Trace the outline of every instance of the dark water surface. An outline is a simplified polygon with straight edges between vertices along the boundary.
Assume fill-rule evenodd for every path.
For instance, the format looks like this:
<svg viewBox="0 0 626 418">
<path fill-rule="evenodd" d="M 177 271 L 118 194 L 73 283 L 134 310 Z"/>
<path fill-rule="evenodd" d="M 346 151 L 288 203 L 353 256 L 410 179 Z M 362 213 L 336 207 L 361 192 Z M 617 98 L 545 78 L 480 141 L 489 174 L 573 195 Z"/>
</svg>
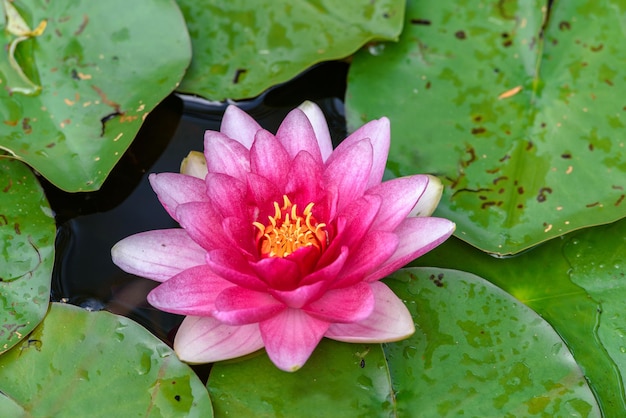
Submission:
<svg viewBox="0 0 626 418">
<path fill-rule="evenodd" d="M 202 101 L 170 95 L 149 115 L 135 140 L 99 191 L 87 193 L 65 193 L 48 184 L 43 185 L 55 214 L 58 228 L 56 245 L 57 249 L 52 285 L 52 301 L 61 300 L 93 310 L 103 309 L 132 318 L 144 326 L 160 338 L 171 344 L 173 332 L 183 318 L 153 309 L 146 301 L 146 294 L 159 283 L 125 273 L 111 262 L 110 248 L 122 238 L 142 231 L 178 227 L 161 206 L 147 181 L 147 174 L 154 172 L 178 172 L 183 158 L 192 150 L 202 151 L 204 130 L 218 130 L 226 104 Z M 320 65 L 294 80 L 272 90 L 256 99 L 237 103 L 265 128 L 274 133 L 286 114 L 305 100 L 313 100 L 321 106 L 327 116 L 334 142 L 345 137 L 345 120 L 343 116 L 343 104 L 347 64 L 335 62 Z"/>
</svg>

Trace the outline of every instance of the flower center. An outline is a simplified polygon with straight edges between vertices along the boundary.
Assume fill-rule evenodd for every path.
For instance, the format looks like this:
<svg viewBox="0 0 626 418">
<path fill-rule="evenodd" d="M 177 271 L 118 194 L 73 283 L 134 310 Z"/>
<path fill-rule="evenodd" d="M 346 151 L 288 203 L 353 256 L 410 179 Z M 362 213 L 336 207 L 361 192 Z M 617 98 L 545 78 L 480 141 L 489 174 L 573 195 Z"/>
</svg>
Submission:
<svg viewBox="0 0 626 418">
<path fill-rule="evenodd" d="M 297 204 L 292 204 L 288 197 L 283 195 L 283 207 L 279 206 L 278 202 L 274 202 L 275 212 L 273 216 L 268 216 L 269 222 L 266 226 L 258 222 L 252 223 L 259 230 L 256 237 L 260 252 L 263 257 L 285 257 L 302 247 L 313 246 L 323 251 L 327 245 L 327 234 L 325 230 L 326 224 L 317 222 L 312 213 L 313 203 L 309 203 L 301 214 L 298 214 Z"/>
</svg>

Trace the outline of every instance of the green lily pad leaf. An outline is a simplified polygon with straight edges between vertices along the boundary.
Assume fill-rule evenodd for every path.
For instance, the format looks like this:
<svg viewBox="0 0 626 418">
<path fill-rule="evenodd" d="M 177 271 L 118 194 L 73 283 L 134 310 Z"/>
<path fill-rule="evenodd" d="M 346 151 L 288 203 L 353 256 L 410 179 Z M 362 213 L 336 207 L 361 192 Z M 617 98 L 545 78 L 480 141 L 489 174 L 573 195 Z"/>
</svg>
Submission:
<svg viewBox="0 0 626 418">
<path fill-rule="evenodd" d="M 283 416 L 304 417 L 335 416 L 338 410 L 344 416 L 388 416 L 393 407 L 391 389 L 386 362 L 380 344 L 348 344 L 324 339 L 318 346 L 304 367 L 295 373 L 287 373 L 276 368 L 264 352 L 249 359 L 217 363 L 213 365 L 207 386 L 212 398 L 216 416 L 257 417 L 278 417 Z"/>
<path fill-rule="evenodd" d="M 411 416 L 417 410 L 424 416 L 448 416 L 457 415 L 478 416 L 600 416 L 598 405 L 579 368 L 566 346 L 548 323 L 507 293 L 478 277 L 465 272 L 432 268 L 413 268 L 396 272 L 387 282 L 397 295 L 406 301 L 417 325 L 417 331 L 411 338 L 385 347 L 398 406 L 398 416 Z"/>
<path fill-rule="evenodd" d="M 0 357 L 0 391 L 10 397 L 33 417 L 70 417 L 83 416 L 90 411 L 97 411 L 98 416 L 128 417 L 133 416 L 156 416 L 212 417 L 212 408 L 208 394 L 202 383 L 191 369 L 179 360 L 171 349 L 142 327 L 128 319 L 105 312 L 91 312 L 69 305 L 53 303 L 46 318 L 25 341 Z"/>
<path fill-rule="evenodd" d="M 278 370 L 264 353 L 245 360 L 218 363 L 213 366 L 208 384 L 217 416 L 332 416 L 337 410 L 346 416 L 386 416 L 413 417 L 418 410 L 420 416 L 449 416 L 463 413 L 468 416 L 600 416 L 598 405 L 579 368 L 564 343 L 549 325 L 530 309 L 502 290 L 474 275 L 458 271 L 430 268 L 413 268 L 397 272 L 385 281 L 405 301 L 416 323 L 416 333 L 406 341 L 384 344 L 384 357 L 378 344 L 347 344 L 323 340 L 305 366 L 291 375 Z"/>
<path fill-rule="evenodd" d="M 403 25 L 405 2 L 398 0 L 347 0 L 340 2 L 329 0 L 313 1 L 267 0 L 251 2 L 244 0 L 237 0 L 226 2 L 177 0 L 186 19 L 193 46 L 193 61 L 180 87 L 180 91 L 197 94 L 211 100 L 240 99 L 255 97 L 270 87 L 287 81 L 312 65 L 324 61 L 345 58 L 370 40 L 397 40 Z"/>
<path fill-rule="evenodd" d="M 177 87 L 190 61 L 190 42 L 182 15 L 174 0 L 146 0 L 128 10 L 128 4 L 122 0 L 99 2 L 80 0 L 69 2 L 22 2 L 1 0 L 0 42 L 3 46 L 0 61 L 0 148 L 15 158 L 26 162 L 57 186 L 68 191 L 86 191 L 98 189 L 135 136 L 147 114 L 166 96 Z"/>
<path fill-rule="evenodd" d="M 24 409 L 18 404 L 13 400 L 0 392 L 0 409 L 5 417 L 28 417 L 28 415 Z"/>
<path fill-rule="evenodd" d="M 54 259 L 54 245 L 56 229 L 52 212 L 37 179 L 28 166 L 21 162 L 0 157 L 0 354 L 16 344 L 29 333 L 41 320 L 47 311 L 50 292 L 51 277 Z"/>
<path fill-rule="evenodd" d="M 364 51 L 356 55 L 349 73 L 346 111 L 351 128 L 382 115 L 390 116 L 393 129 L 389 168 L 396 176 L 426 171 L 441 176 L 447 188 L 437 213 L 457 222 L 456 236 L 486 251 L 499 254 L 512 254 L 575 229 L 614 221 L 626 216 L 626 155 L 623 138 L 626 77 L 621 70 L 626 59 L 626 51 L 617 40 L 623 38 L 623 1 L 592 2 L 577 0 L 550 3 L 545 0 L 495 2 L 478 6 L 472 2 L 429 2 L 412 0 L 407 9 L 405 30 L 398 44 L 384 44 L 374 54 Z"/>
<path fill-rule="evenodd" d="M 621 220 L 616 223 L 573 232 L 559 239 L 552 240 L 536 248 L 514 257 L 503 259 L 496 259 L 458 240 L 452 239 L 419 259 L 414 264 L 463 269 L 479 275 L 501 287 L 538 313 L 555 328 L 572 352 L 598 398 L 604 416 L 623 416 L 626 409 L 626 397 L 624 393 L 626 366 L 624 359 L 624 301 L 626 297 L 626 282 L 623 256 L 626 252 L 626 220 Z"/>
</svg>

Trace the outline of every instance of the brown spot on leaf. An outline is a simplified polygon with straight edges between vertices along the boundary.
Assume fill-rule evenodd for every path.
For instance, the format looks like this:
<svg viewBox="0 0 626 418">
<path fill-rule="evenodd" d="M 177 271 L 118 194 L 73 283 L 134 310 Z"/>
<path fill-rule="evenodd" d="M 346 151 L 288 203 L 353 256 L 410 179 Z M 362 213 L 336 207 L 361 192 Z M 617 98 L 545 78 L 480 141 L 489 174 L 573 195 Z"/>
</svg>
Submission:
<svg viewBox="0 0 626 418">
<path fill-rule="evenodd" d="M 4 194 L 5 193 L 8 192 L 11 188 L 13 183 L 11 178 L 9 178 L 8 183 L 3 189 Z"/>
<path fill-rule="evenodd" d="M 19 223 L 15 223 L 14 226 L 14 230 L 17 235 L 21 235 L 21 232 Z"/>
<path fill-rule="evenodd" d="M 25 134 L 30 134 L 32 131 L 32 127 L 30 124 L 30 118 L 25 117 L 22 121 L 22 128 Z"/>
<path fill-rule="evenodd" d="M 460 30 L 455 33 L 455 37 L 460 40 L 463 40 L 467 38 L 466 33 L 462 30 Z"/>
<path fill-rule="evenodd" d="M 500 181 L 502 180 L 506 180 L 509 178 L 506 176 L 500 176 L 493 180 L 493 184 L 495 185 L 496 184 Z"/>
<path fill-rule="evenodd" d="M 600 45 L 593 47 L 595 46 L 590 47 L 590 50 L 594 52 L 598 52 L 602 50 L 603 48 L 603 44 L 598 44 Z"/>
<path fill-rule="evenodd" d="M 481 134 L 487 131 L 486 130 L 484 127 L 478 127 L 476 128 L 472 128 L 471 132 L 474 136 L 475 135 Z"/>
<path fill-rule="evenodd" d="M 586 205 L 584 205 L 588 208 L 591 208 L 599 205 L 601 203 L 597 201 Z"/>
<path fill-rule="evenodd" d="M 233 80 L 233 81 L 234 84 L 238 84 L 242 76 L 248 71 L 247 69 L 239 68 L 238 68 L 235 73 Z"/>
<path fill-rule="evenodd" d="M 626 196 L 626 195 L 622 194 L 615 203 L 615 206 L 619 206 L 622 202 Z"/>
<path fill-rule="evenodd" d="M 572 157 L 573 156 L 569 153 L 565 153 L 560 156 L 564 159 L 571 159 Z"/>
<path fill-rule="evenodd" d="M 542 202 L 546 201 L 547 197 L 545 193 L 550 194 L 552 193 L 552 189 L 547 187 L 543 187 L 541 188 L 540 189 L 537 197 L 537 201 L 541 203 Z"/>
<path fill-rule="evenodd" d="M 427 19 L 413 18 L 410 21 L 411 24 L 418 25 L 422 25 L 429 26 L 431 25 L 431 21 Z"/>
<path fill-rule="evenodd" d="M 78 29 L 74 32 L 74 35 L 77 36 L 81 34 L 83 32 L 87 25 L 89 21 L 89 17 L 86 15 L 84 15 L 81 24 Z"/>
<path fill-rule="evenodd" d="M 569 22 L 565 21 L 561 21 L 558 26 L 560 30 L 564 31 L 565 30 L 570 30 L 571 26 Z"/>
</svg>

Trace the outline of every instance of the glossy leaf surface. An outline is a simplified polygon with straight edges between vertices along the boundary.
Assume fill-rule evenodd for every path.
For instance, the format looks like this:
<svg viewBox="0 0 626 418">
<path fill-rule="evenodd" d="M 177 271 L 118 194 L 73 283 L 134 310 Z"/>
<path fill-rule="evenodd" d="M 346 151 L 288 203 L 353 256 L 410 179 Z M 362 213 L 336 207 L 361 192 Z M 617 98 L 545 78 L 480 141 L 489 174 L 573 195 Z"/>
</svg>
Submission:
<svg viewBox="0 0 626 418">
<path fill-rule="evenodd" d="M 493 258 L 458 240 L 450 240 L 432 252 L 420 258 L 417 264 L 462 269 L 479 275 L 501 287 L 537 312 L 552 325 L 570 348 L 575 358 L 587 377 L 605 416 L 622 416 L 626 410 L 626 398 L 624 394 L 624 379 L 626 375 L 623 316 L 626 293 L 626 269 L 623 262 L 626 251 L 626 219 L 613 224 L 577 231 L 549 242 L 515 257 L 503 259 Z"/>
<path fill-rule="evenodd" d="M 397 0 L 347 0 L 339 2 L 331 0 L 300 1 L 282 0 L 265 0 L 252 2 L 244 0 L 225 1 L 205 0 L 177 0 L 185 16 L 193 44 L 193 61 L 180 87 L 180 91 L 197 94 L 211 100 L 238 99 L 255 97 L 270 87 L 287 81 L 314 64 L 324 61 L 345 58 L 370 40 L 397 40 L 403 25 L 405 2 Z"/>
<path fill-rule="evenodd" d="M 622 0 L 595 2 L 580 0 L 548 2 L 544 0 L 495 2 L 427 2 L 409 1 L 404 32 L 398 44 L 383 44 L 357 54 L 350 70 L 347 97 L 347 115 L 352 129 L 368 120 L 386 115 L 392 120 L 392 146 L 389 167 L 397 176 L 426 171 L 441 176 L 446 187 L 438 214 L 456 221 L 458 237 L 486 251 L 501 254 L 515 253 L 541 242 L 582 227 L 611 222 L 626 215 L 626 170 L 623 134 L 625 113 L 626 77 L 621 70 L 626 59 L 626 49 L 621 42 L 626 5 Z"/>
<path fill-rule="evenodd" d="M 35 176 L 29 168 L 21 162 L 0 157 L 0 354 L 16 344 L 30 332 L 43 318 L 48 307 L 52 269 L 54 258 L 55 224 L 51 209 Z"/>
<path fill-rule="evenodd" d="M 468 416 L 529 416 L 533 414 L 552 416 L 599 416 L 598 406 L 577 365 L 563 342 L 547 323 L 531 310 L 506 293 L 477 276 L 453 270 L 414 268 L 400 271 L 386 281 L 407 304 L 416 324 L 417 332 L 408 340 L 384 345 L 385 358 L 377 344 L 346 344 L 323 340 L 304 367 L 294 374 L 284 373 L 271 364 L 265 353 L 243 360 L 219 363 L 213 366 L 208 385 L 214 403 L 216 416 L 297 416 L 301 417 L 332 416 L 338 410 L 347 416 L 414 417 L 419 410 L 419 416 L 451 416 L 462 412 Z"/>
<path fill-rule="evenodd" d="M 564 343 L 549 325 L 534 312 L 497 287 L 476 276 L 459 271 L 430 268 L 402 270 L 394 274 L 388 282 L 396 294 L 406 301 L 417 325 L 417 331 L 411 338 L 385 347 L 397 402 L 398 415 L 409 417 L 417 410 L 423 416 L 579 416 L 583 417 L 600 416 L 599 408 L 578 366 Z"/>
<path fill-rule="evenodd" d="M 22 2 L 3 0 L 0 4 L 3 13 L 0 17 L 0 41 L 3 45 L 0 62 L 0 148 L 29 164 L 61 189 L 72 191 L 97 190 L 135 136 L 147 114 L 178 85 L 190 60 L 190 43 L 182 15 L 173 0 L 144 0 L 134 3 L 130 10 L 127 2 L 120 0 L 101 2 L 78 0 L 67 2 L 30 1 Z"/>
<path fill-rule="evenodd" d="M 54 303 L 45 319 L 25 341 L 0 357 L 0 391 L 10 397 L 33 417 L 71 417 L 91 415 L 128 417 L 133 416 L 165 416 L 212 417 L 212 408 L 207 392 L 193 371 L 178 359 L 172 350 L 142 327 L 126 318 L 103 312 L 90 312 L 73 306 Z"/>
</svg>

